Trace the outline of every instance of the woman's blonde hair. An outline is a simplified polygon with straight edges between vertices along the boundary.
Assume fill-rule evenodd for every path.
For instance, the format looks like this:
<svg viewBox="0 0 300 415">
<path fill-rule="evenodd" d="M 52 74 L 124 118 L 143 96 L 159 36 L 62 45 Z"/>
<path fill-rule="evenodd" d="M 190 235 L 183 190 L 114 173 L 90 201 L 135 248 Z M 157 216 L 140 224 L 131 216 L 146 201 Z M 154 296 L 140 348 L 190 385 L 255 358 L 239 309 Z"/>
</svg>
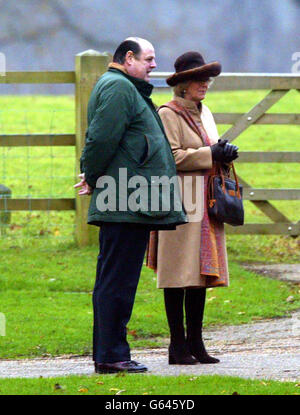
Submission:
<svg viewBox="0 0 300 415">
<path fill-rule="evenodd" d="M 187 82 L 182 82 L 177 84 L 173 89 L 174 95 L 179 97 L 184 98 L 185 94 L 186 91 L 191 81 L 185 81 Z"/>
</svg>

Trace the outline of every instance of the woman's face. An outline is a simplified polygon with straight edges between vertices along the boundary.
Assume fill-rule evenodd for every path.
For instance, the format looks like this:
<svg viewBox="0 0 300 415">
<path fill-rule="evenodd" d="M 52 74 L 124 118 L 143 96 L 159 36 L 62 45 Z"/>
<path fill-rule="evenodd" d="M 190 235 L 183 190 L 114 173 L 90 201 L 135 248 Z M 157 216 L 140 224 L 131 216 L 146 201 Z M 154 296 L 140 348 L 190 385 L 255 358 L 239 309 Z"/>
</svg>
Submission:
<svg viewBox="0 0 300 415">
<path fill-rule="evenodd" d="M 188 86 L 186 90 L 185 97 L 185 99 L 187 99 L 198 103 L 205 98 L 209 83 L 209 80 L 205 81 L 191 81 Z"/>
</svg>

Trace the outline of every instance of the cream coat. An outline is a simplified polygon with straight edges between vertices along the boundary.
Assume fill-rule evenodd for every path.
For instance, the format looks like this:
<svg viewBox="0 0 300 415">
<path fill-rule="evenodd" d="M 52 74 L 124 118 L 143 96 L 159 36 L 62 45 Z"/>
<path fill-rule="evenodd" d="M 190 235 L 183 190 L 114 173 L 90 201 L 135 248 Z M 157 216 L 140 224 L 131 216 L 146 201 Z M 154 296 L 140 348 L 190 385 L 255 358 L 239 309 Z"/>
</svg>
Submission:
<svg viewBox="0 0 300 415">
<path fill-rule="evenodd" d="M 218 280 L 200 274 L 200 262 L 201 220 L 178 226 L 175 231 L 160 231 L 158 239 L 157 270 L 158 288 L 177 287 L 201 287 L 228 286 L 228 271 L 225 238 L 220 248 L 226 260 L 226 267 L 225 274 Z M 178 176 L 183 180 L 185 176 L 192 176 L 193 178 L 190 184 L 193 188 L 187 190 L 192 191 L 194 199 L 196 194 L 196 176 L 203 176 L 203 169 L 210 169 L 212 165 L 211 149 L 204 145 L 200 137 L 191 128 L 182 117 L 169 108 L 164 107 L 159 110 L 159 114 L 162 120 L 175 159 Z M 202 104 L 201 113 L 194 102 L 177 97 L 173 98 L 187 108 L 194 119 L 198 123 L 202 123 L 212 144 L 217 142 L 219 137 L 215 122 L 209 108 Z M 203 189 L 201 195 L 203 204 Z M 197 190 L 199 194 L 199 184 Z"/>
</svg>

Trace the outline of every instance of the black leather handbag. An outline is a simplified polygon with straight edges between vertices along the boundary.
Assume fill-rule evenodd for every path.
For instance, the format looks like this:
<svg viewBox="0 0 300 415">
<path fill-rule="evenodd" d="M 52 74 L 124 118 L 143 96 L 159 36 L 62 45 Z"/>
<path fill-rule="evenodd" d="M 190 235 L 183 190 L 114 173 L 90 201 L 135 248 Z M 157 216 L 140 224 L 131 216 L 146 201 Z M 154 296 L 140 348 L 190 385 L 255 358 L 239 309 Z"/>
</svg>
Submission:
<svg viewBox="0 0 300 415">
<path fill-rule="evenodd" d="M 213 168 L 213 172 L 208 181 L 208 194 L 207 207 L 209 216 L 219 223 L 226 223 L 235 226 L 240 226 L 244 224 L 244 212 L 242 194 L 243 190 L 242 185 L 239 184 L 238 181 L 233 163 L 232 163 L 225 169 L 218 163 L 216 163 Z M 232 170 L 234 179 L 229 178 Z"/>
</svg>

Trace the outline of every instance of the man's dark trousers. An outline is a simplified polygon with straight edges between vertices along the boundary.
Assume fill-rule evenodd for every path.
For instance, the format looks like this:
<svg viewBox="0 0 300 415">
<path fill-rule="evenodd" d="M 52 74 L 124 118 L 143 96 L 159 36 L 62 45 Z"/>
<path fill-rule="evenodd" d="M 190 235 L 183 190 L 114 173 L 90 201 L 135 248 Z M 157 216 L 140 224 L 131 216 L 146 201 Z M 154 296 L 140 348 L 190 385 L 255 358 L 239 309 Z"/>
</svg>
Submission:
<svg viewBox="0 0 300 415">
<path fill-rule="evenodd" d="M 110 363 L 130 360 L 130 349 L 126 339 L 126 326 L 131 316 L 134 300 L 146 249 L 150 231 L 148 226 L 138 225 L 130 223 L 113 223 L 102 223 L 99 236 L 100 248 L 97 265 L 97 272 L 95 285 L 93 295 L 94 317 L 93 350 L 93 360 L 98 363 Z"/>
</svg>

